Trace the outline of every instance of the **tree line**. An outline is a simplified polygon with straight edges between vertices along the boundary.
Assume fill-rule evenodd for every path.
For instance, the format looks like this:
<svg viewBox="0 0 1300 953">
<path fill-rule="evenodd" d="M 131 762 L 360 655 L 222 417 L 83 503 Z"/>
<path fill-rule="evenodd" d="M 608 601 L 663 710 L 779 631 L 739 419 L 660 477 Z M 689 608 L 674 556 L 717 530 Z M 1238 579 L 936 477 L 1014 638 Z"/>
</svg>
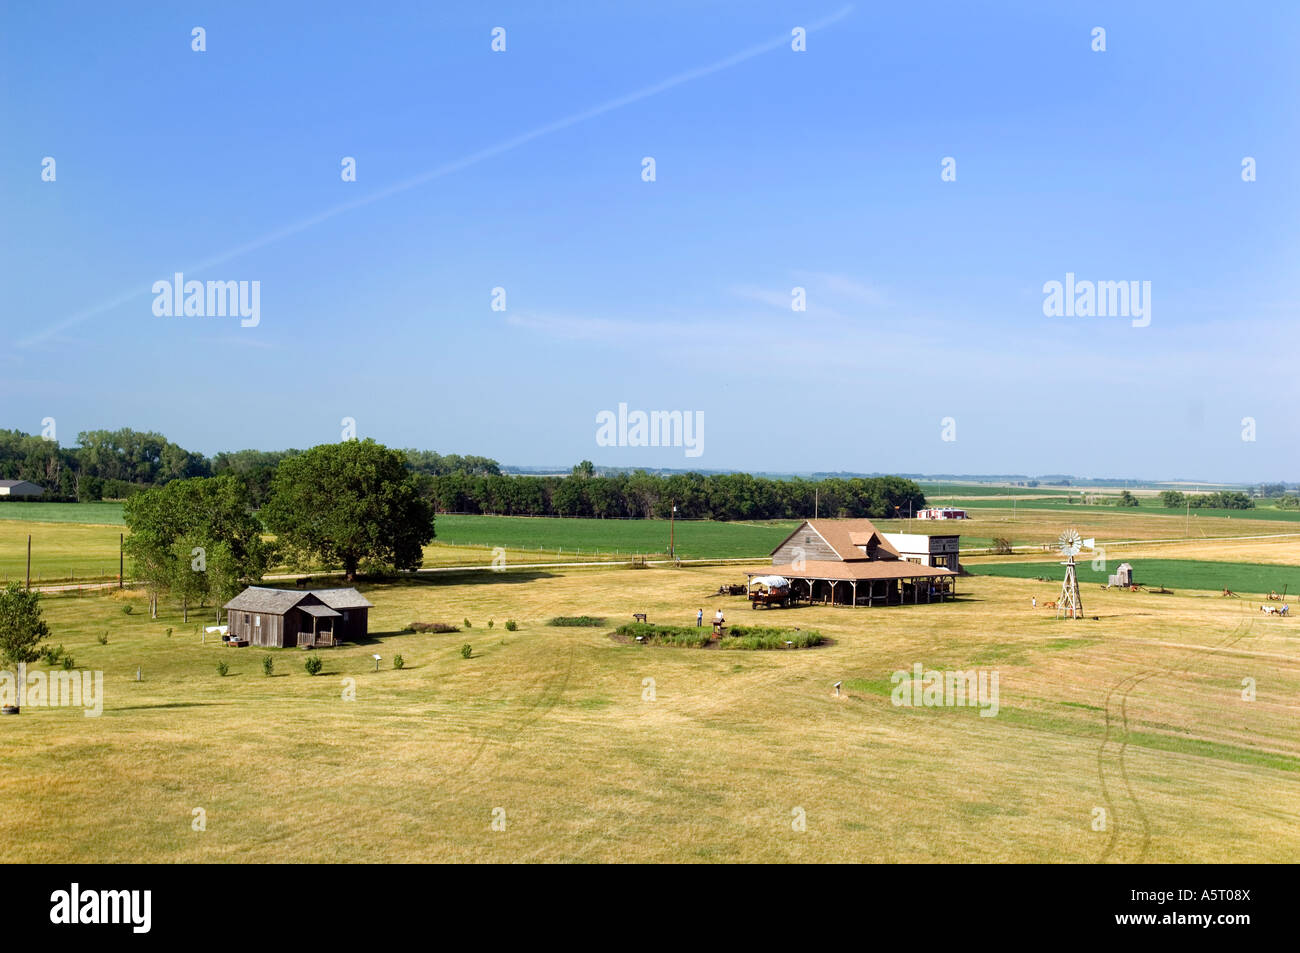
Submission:
<svg viewBox="0 0 1300 953">
<path fill-rule="evenodd" d="M 675 504 L 677 518 L 726 520 L 803 518 L 809 516 L 882 518 L 908 514 L 925 505 L 925 498 L 916 482 L 898 477 L 829 477 L 821 479 L 772 479 L 744 474 L 659 474 L 647 471 L 599 473 L 590 461 L 581 461 L 568 476 L 507 475 L 492 458 L 410 449 L 395 451 L 414 480 L 415 491 L 441 513 L 460 513 L 610 518 L 667 518 Z M 13 430 L 0 430 L 0 478 L 29 480 L 46 488 L 46 500 L 128 499 L 148 489 L 183 479 L 229 477 L 245 489 L 249 505 L 258 511 L 270 501 L 273 481 L 281 466 L 304 453 L 295 449 L 279 451 L 245 450 L 220 452 L 211 457 L 184 449 L 160 434 L 127 429 L 80 432 L 75 446 L 65 447 L 50 439 Z"/>
<path fill-rule="evenodd" d="M 814 516 L 846 518 L 884 518 L 905 516 L 925 506 L 925 495 L 914 481 L 896 477 L 833 478 L 814 481 L 799 478 L 779 480 L 738 473 L 714 474 L 689 473 L 664 475 L 643 471 L 597 475 L 589 461 L 583 461 L 567 476 L 474 475 L 463 472 L 418 477 L 421 491 L 441 513 L 609 518 L 669 518 L 675 505 L 677 519 L 748 520 L 804 518 Z"/>
<path fill-rule="evenodd" d="M 271 481 L 281 461 L 302 453 L 294 449 L 279 451 L 244 450 L 220 452 L 211 457 L 184 449 L 161 434 L 126 429 L 81 431 L 74 446 L 61 446 L 56 440 L 16 430 L 0 430 L 0 479 L 28 480 L 46 489 L 45 500 L 57 501 L 124 500 L 146 489 L 161 486 L 178 479 L 230 475 L 246 487 L 255 506 L 259 507 L 269 499 Z M 497 475 L 501 472 L 499 464 L 490 458 L 410 449 L 403 451 L 404 462 L 412 472 L 432 476 L 461 472 L 475 476 Z"/>
<path fill-rule="evenodd" d="M 1249 495 L 1240 491 L 1219 491 L 1203 494 L 1185 494 L 1179 491 L 1165 490 L 1160 493 L 1161 505 L 1167 508 L 1179 508 L 1236 509 L 1241 510 L 1255 508 L 1255 502 Z"/>
</svg>

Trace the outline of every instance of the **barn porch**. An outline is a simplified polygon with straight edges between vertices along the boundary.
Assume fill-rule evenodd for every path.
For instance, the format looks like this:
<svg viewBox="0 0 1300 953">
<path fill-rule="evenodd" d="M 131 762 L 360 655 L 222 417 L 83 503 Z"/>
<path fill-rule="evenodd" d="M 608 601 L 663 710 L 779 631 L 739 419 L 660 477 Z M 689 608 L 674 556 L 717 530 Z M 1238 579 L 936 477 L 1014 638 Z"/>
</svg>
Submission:
<svg viewBox="0 0 1300 953">
<path fill-rule="evenodd" d="M 813 604 L 863 606 L 867 607 L 907 604 L 928 604 L 932 602 L 943 602 L 955 596 L 955 581 L 946 579 L 840 580 L 811 578 L 807 579 L 791 579 L 792 594 L 795 600 Z"/>
<path fill-rule="evenodd" d="M 330 647 L 335 645 L 334 631 L 335 621 L 342 618 L 341 613 L 324 605 L 309 604 L 298 606 L 298 611 L 302 614 L 299 620 L 297 639 L 297 646 L 301 648 Z"/>
</svg>

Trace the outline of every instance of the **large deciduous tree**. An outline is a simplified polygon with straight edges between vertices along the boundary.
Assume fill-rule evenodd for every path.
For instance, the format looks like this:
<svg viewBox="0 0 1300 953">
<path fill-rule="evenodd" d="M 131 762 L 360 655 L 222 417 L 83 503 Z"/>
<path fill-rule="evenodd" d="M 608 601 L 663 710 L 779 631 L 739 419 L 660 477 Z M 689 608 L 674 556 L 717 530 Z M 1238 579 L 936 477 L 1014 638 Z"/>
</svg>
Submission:
<svg viewBox="0 0 1300 953">
<path fill-rule="evenodd" d="M 362 560 L 402 570 L 414 570 L 422 564 L 423 546 L 434 538 L 434 509 L 420 493 L 417 482 L 407 468 L 405 455 L 369 440 L 322 445 L 281 462 L 272 483 L 270 499 L 260 515 L 285 549 L 300 557 L 313 558 L 328 564 L 342 564 L 349 581 L 354 580 Z"/>
<path fill-rule="evenodd" d="M 186 617 L 191 602 L 203 603 L 210 596 L 222 601 L 235 595 L 244 584 L 260 580 L 270 561 L 273 549 L 262 539 L 262 525 L 253 513 L 248 488 L 230 474 L 222 477 L 179 479 L 129 498 L 122 509 L 130 533 L 124 547 L 133 561 L 133 571 L 149 586 L 151 616 L 156 617 L 158 594 L 174 592 L 181 598 Z"/>
</svg>

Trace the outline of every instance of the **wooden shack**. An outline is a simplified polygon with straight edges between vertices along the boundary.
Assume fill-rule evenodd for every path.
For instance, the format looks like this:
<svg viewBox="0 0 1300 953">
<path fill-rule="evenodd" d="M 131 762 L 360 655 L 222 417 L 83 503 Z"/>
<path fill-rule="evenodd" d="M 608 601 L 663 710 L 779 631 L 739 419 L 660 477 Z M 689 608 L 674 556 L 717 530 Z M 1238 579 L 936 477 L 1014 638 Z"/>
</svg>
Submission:
<svg viewBox="0 0 1300 953">
<path fill-rule="evenodd" d="M 1131 587 L 1133 584 L 1133 568 L 1128 562 L 1119 564 L 1116 573 L 1110 575 L 1108 581 L 1109 586 Z"/>
<path fill-rule="evenodd" d="M 360 641 L 368 634 L 368 611 L 373 605 L 354 588 L 303 590 L 286 590 L 258 587 L 249 587 L 225 605 L 229 637 L 255 646 L 312 648 L 335 645 L 344 641 Z"/>
</svg>

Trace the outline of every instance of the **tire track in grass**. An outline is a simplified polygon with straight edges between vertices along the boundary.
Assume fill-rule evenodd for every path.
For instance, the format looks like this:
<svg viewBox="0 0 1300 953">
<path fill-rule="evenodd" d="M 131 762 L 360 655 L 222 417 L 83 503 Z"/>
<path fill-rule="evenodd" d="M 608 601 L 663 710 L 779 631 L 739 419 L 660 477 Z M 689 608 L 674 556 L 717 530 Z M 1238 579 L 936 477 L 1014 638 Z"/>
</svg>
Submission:
<svg viewBox="0 0 1300 953">
<path fill-rule="evenodd" d="M 1096 862 L 1105 864 L 1116 851 L 1121 831 L 1118 811 L 1110 794 L 1106 773 L 1106 756 L 1112 733 L 1112 700 L 1116 693 L 1120 691 L 1118 718 L 1122 732 L 1116 759 L 1125 793 L 1132 804 L 1141 829 L 1140 849 L 1135 863 L 1143 862 L 1148 852 L 1152 837 L 1150 822 L 1134 789 L 1129 775 L 1126 757 L 1128 747 L 1129 725 L 1127 709 L 1129 700 L 1134 690 L 1143 683 L 1159 676 L 1189 671 L 1191 661 L 1235 645 L 1251 631 L 1252 622 L 1243 621 L 1221 643 L 1186 653 L 1173 664 L 1161 669 L 1147 670 L 1126 676 L 1108 690 L 1104 702 L 1105 731 L 1097 753 L 1098 773 L 1103 799 L 1109 817 L 1114 821 L 1106 844 Z"/>
<path fill-rule="evenodd" d="M 462 794 L 472 786 L 468 775 L 495 741 L 502 746 L 514 744 L 519 735 L 532 725 L 540 721 L 553 710 L 566 691 L 572 675 L 576 650 L 575 644 L 571 641 L 565 658 L 563 671 L 556 675 L 539 679 L 529 687 L 540 686 L 536 700 L 526 705 L 518 715 L 508 714 L 494 730 L 482 734 L 477 745 L 468 759 L 448 777 L 447 783 L 441 786 L 442 800 Z"/>
</svg>

